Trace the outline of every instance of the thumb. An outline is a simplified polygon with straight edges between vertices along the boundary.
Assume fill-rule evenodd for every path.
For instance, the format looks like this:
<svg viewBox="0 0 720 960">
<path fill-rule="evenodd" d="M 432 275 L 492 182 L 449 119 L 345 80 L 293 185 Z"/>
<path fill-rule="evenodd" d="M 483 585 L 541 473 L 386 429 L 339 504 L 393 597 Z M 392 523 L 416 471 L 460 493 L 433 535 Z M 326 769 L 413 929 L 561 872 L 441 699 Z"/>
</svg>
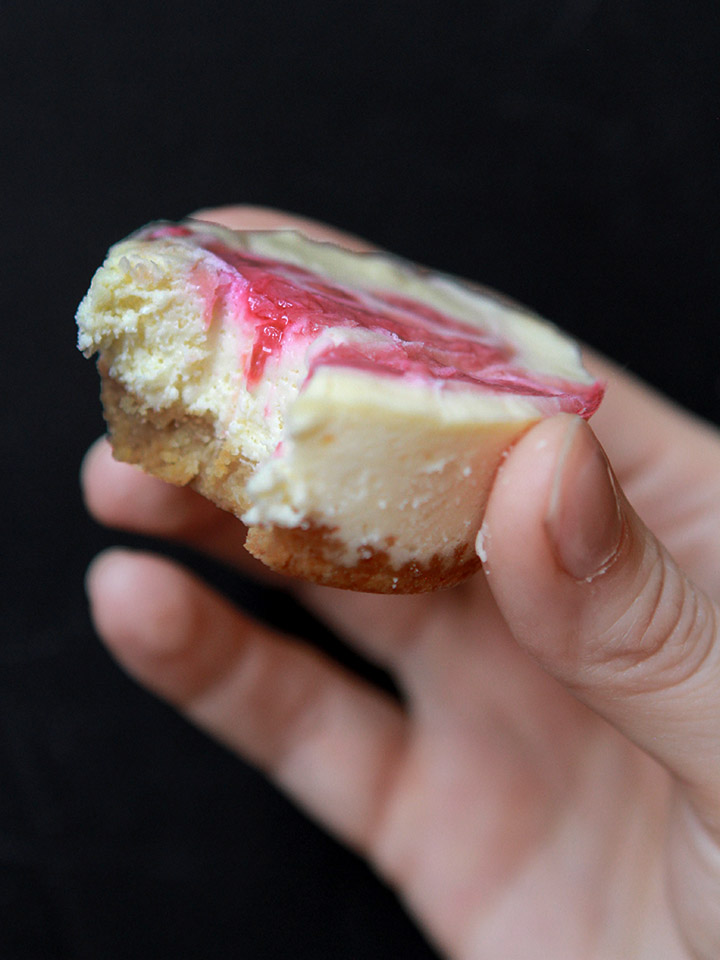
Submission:
<svg viewBox="0 0 720 960">
<path fill-rule="evenodd" d="M 628 504 L 590 427 L 579 418 L 563 415 L 546 421 L 527 433 L 512 451 L 497 478 L 489 502 L 479 546 L 492 592 L 517 642 L 577 696 L 663 764 L 687 786 L 694 802 L 717 821 L 720 808 L 720 768 L 717 745 L 720 741 L 720 675 L 717 610 L 709 598 L 690 582 Z"/>
</svg>

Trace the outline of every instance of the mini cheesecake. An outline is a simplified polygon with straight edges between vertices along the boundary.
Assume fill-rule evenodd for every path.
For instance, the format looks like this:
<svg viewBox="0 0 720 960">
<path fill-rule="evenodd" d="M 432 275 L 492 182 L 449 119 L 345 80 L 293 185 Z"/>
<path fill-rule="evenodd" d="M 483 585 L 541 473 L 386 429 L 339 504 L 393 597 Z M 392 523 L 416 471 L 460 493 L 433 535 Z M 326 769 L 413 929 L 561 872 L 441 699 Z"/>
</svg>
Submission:
<svg viewBox="0 0 720 960">
<path fill-rule="evenodd" d="M 246 549 L 276 571 L 335 586 L 375 592 L 419 592 L 457 584 L 480 565 L 474 545 L 493 478 L 506 449 L 535 422 L 563 410 L 589 418 L 601 401 L 602 387 L 584 370 L 577 346 L 550 324 L 500 298 L 384 253 L 352 253 L 334 245 L 312 241 L 293 231 L 237 232 L 199 221 L 151 224 L 112 248 L 78 310 L 79 348 L 89 357 L 97 352 L 104 411 L 115 456 L 170 482 L 190 486 L 240 518 L 247 527 Z"/>
</svg>

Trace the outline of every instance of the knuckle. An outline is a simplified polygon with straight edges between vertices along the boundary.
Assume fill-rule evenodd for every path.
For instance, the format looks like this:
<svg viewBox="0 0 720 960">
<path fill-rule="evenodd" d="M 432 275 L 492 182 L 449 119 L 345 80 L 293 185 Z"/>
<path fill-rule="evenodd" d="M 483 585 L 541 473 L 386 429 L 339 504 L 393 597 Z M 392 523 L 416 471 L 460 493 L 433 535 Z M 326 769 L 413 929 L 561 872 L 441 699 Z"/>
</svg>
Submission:
<svg viewBox="0 0 720 960">
<path fill-rule="evenodd" d="M 609 682 L 623 695 L 662 691 L 683 685 L 702 670 L 703 665 L 715 647 L 717 632 L 717 617 L 715 608 L 708 598 L 680 573 L 662 554 L 651 567 L 629 605 L 600 638 L 596 646 L 597 656 L 589 667 L 592 674 L 602 673 L 603 682 Z"/>
</svg>

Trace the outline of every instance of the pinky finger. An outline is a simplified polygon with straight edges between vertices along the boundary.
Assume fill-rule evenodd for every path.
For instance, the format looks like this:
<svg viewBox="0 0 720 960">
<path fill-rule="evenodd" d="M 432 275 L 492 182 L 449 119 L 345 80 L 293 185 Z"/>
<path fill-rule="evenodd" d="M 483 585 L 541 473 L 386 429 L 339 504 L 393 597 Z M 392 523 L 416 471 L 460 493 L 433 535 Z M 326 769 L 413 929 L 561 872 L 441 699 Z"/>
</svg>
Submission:
<svg viewBox="0 0 720 960">
<path fill-rule="evenodd" d="M 135 679 L 175 706 L 194 723 L 263 770 L 303 808 L 342 839 L 361 851 L 371 846 L 374 827 L 381 816 L 388 776 L 405 749 L 406 717 L 394 701 L 370 687 L 312 649 L 256 623 L 185 570 L 166 559 L 125 550 L 112 550 L 96 558 L 88 574 L 88 589 L 95 626 L 114 656 Z"/>
</svg>

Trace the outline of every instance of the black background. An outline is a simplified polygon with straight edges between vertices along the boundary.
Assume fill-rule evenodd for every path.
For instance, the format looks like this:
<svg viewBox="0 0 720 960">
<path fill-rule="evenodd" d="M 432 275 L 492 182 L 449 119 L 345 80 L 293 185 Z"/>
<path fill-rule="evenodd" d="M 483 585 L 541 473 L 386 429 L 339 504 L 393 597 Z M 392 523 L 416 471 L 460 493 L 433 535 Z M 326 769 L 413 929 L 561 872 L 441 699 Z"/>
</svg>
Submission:
<svg viewBox="0 0 720 960">
<path fill-rule="evenodd" d="M 175 218 L 207 205 L 248 202 L 286 208 L 336 223 L 415 259 L 483 281 L 524 300 L 707 418 L 720 419 L 717 333 L 718 165 L 720 9 L 716 0 L 479 0 L 469 3 L 387 0 L 356 5 L 322 0 L 219 3 L 40 3 L 0 0 L 1 374 L 3 571 L 0 649 L 0 958 L 248 957 L 263 960 L 292 956 L 421 960 L 432 955 L 394 901 L 364 867 L 298 815 L 259 778 L 130 683 L 104 654 L 88 623 L 82 586 L 83 568 L 98 549 L 118 539 L 86 519 L 77 488 L 77 467 L 87 445 L 102 429 L 95 372 L 75 351 L 73 313 L 108 245 L 151 218 Z M 266 609 L 276 603 L 217 571 L 208 571 L 241 600 Z"/>
</svg>

